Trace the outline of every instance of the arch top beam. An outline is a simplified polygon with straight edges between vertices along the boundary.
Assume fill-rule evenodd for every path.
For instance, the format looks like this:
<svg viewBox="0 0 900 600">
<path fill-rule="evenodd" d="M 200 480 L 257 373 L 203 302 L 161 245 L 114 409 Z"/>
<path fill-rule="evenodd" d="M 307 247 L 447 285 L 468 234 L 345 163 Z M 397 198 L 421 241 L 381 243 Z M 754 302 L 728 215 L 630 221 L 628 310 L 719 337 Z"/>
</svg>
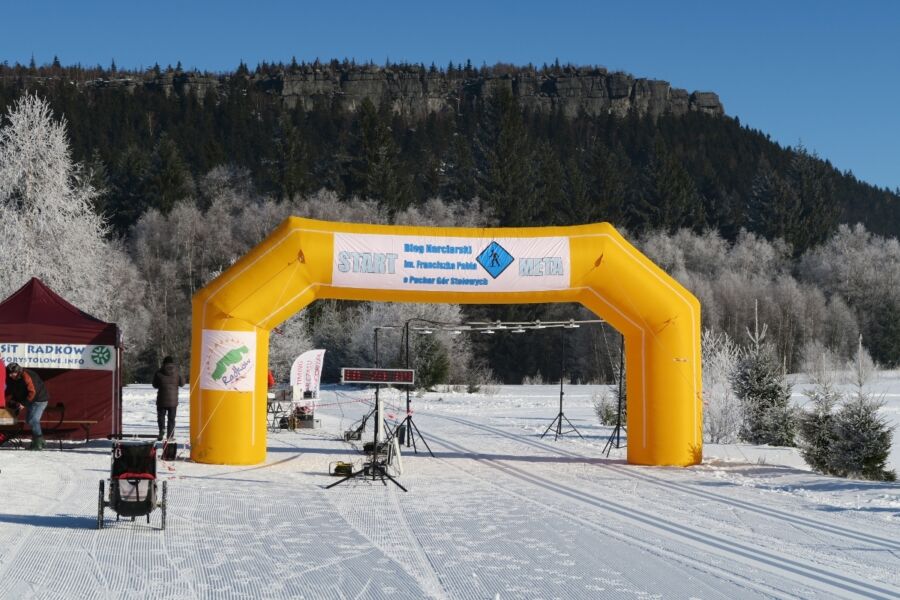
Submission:
<svg viewBox="0 0 900 600">
<path fill-rule="evenodd" d="M 579 302 L 606 320 L 625 336 L 628 404 L 628 461 L 635 464 L 688 465 L 701 460 L 700 304 L 692 294 L 631 245 L 608 223 L 563 227 L 519 228 L 442 228 L 339 223 L 289 217 L 264 240 L 193 297 L 191 408 L 192 459 L 204 462 L 253 465 L 265 459 L 265 397 L 269 331 L 313 301 L 322 298 L 357 300 L 465 304 Z"/>
</svg>

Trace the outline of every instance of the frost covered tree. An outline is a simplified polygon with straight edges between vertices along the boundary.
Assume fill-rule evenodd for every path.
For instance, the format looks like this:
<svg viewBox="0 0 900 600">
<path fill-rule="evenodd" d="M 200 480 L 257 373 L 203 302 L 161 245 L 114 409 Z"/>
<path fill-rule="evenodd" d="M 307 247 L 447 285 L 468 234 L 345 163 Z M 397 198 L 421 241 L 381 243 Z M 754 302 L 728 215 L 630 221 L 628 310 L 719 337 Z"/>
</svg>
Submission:
<svg viewBox="0 0 900 600">
<path fill-rule="evenodd" d="M 827 472 L 835 475 L 876 480 L 896 480 L 896 473 L 885 468 L 890 452 L 893 434 L 884 417 L 878 413 L 884 402 L 873 397 L 864 388 L 877 374 L 877 369 L 860 338 L 856 357 L 848 363 L 852 382 L 856 389 L 851 399 L 838 411 L 833 420 L 833 441 Z"/>
<path fill-rule="evenodd" d="M 742 416 L 741 404 L 733 388 L 732 379 L 741 357 L 741 350 L 726 333 L 715 333 L 710 330 L 704 330 L 701 339 L 703 379 L 704 412 L 703 423 L 704 441 L 711 443 L 733 443 L 738 440 L 741 432 Z"/>
<path fill-rule="evenodd" d="M 808 403 L 798 412 L 797 427 L 800 452 L 807 464 L 817 472 L 829 473 L 829 464 L 835 440 L 834 423 L 834 410 L 842 402 L 842 394 L 834 388 L 838 367 L 838 360 L 834 353 L 821 342 L 816 340 L 807 344 L 803 353 L 803 368 L 814 387 L 807 393 Z"/>
<path fill-rule="evenodd" d="M 163 355 L 184 356 L 190 346 L 190 304 L 192 296 L 264 238 L 285 218 L 292 215 L 328 220 L 362 223 L 390 223 L 389 214 L 375 202 L 356 199 L 341 201 L 335 193 L 323 190 L 308 197 L 277 203 L 254 192 L 247 172 L 233 167 L 216 167 L 199 181 L 197 200 L 186 198 L 177 199 L 167 214 L 153 208 L 143 214 L 131 231 L 130 249 L 139 270 L 147 283 L 146 303 L 151 319 L 143 356 L 148 369 L 153 369 Z M 371 326 L 380 323 L 403 323 L 407 317 L 402 310 L 385 312 L 383 318 L 378 310 L 364 311 L 349 303 L 335 305 L 319 305 L 312 308 L 310 322 L 313 327 L 325 327 L 325 333 L 312 335 L 318 346 L 329 350 L 326 366 L 330 369 L 333 357 L 337 366 L 371 364 Z M 421 206 L 397 213 L 397 220 L 409 223 L 452 226 L 479 226 L 488 224 L 490 215 L 480 211 L 476 203 L 448 205 L 439 199 L 431 199 Z M 448 345 L 444 342 L 420 349 L 415 355 L 435 360 L 421 364 L 420 368 L 436 372 L 438 380 L 463 378 L 460 372 L 467 370 L 450 357 L 460 350 L 462 341 Z M 302 345 L 311 346 L 299 333 L 303 329 L 290 321 L 291 341 L 274 333 L 270 339 L 273 364 L 280 378 Z M 347 323 L 364 320 L 361 331 L 354 333 L 347 330 Z M 397 341 L 389 341 L 392 336 L 385 331 L 386 348 L 396 351 Z M 457 310 L 446 318 L 462 319 Z M 325 375 L 333 379 L 337 374 L 328 370 Z"/>
<path fill-rule="evenodd" d="M 64 121 L 55 120 L 48 103 L 34 95 L 25 95 L 13 105 L 0 129 L 0 234 L 6 259 L 0 292 L 5 296 L 33 276 L 38 276 L 58 292 L 89 312 L 106 313 L 110 305 L 109 297 L 112 291 L 103 275 L 107 272 L 110 258 L 104 239 L 106 231 L 103 219 L 92 210 L 92 204 L 98 195 L 71 156 Z"/>
<path fill-rule="evenodd" d="M 802 355 L 802 369 L 807 375 L 812 383 L 819 386 L 833 385 L 842 366 L 839 359 L 832 350 L 819 340 L 812 340 L 804 347 Z"/>
<path fill-rule="evenodd" d="M 895 238 L 886 238 L 870 233 L 861 224 L 853 226 L 840 225 L 835 234 L 823 244 L 807 253 L 800 262 L 798 270 L 807 280 L 816 284 L 828 295 L 842 297 L 856 314 L 860 330 L 866 337 L 867 345 L 873 356 L 880 364 L 891 366 L 900 363 L 900 290 L 897 284 L 900 280 L 900 242 Z"/>
<path fill-rule="evenodd" d="M 312 342 L 307 332 L 307 316 L 306 311 L 301 311 L 270 332 L 269 366 L 276 378 L 282 382 L 290 377 L 290 370 L 295 359 L 305 351 L 313 349 Z"/>
<path fill-rule="evenodd" d="M 603 389 L 592 394 L 592 401 L 594 412 L 602 426 L 613 426 L 620 422 L 624 425 L 626 421 L 626 406 L 623 400 L 622 411 L 621 417 L 618 413 L 619 409 L 619 392 L 617 386 L 604 386 Z"/>
<path fill-rule="evenodd" d="M 875 368 L 860 340 L 857 357 L 848 364 L 856 390 L 847 401 L 833 388 L 831 378 L 815 374 L 811 377 L 816 383 L 815 388 L 808 394 L 812 407 L 802 412 L 799 421 L 800 446 L 802 456 L 813 469 L 825 474 L 874 480 L 896 480 L 896 474 L 886 468 L 892 440 L 892 430 L 879 412 L 884 403 L 874 398 L 865 391 L 865 384 L 873 377 Z M 834 409 L 843 402 L 839 409 Z"/>
<path fill-rule="evenodd" d="M 140 305 L 144 284 L 121 247 L 106 240 L 107 228 L 103 218 L 92 209 L 100 193 L 90 184 L 90 176 L 71 156 L 65 119 L 55 119 L 48 103 L 36 95 L 26 94 L 14 103 L 0 122 L 0 252 L 6 259 L 3 276 L 0 280 L 0 297 L 4 297 L 33 277 L 38 277 L 76 306 L 100 318 L 118 321 L 129 343 L 133 343 L 145 326 L 147 313 Z"/>
<path fill-rule="evenodd" d="M 741 437 L 750 443 L 783 446 L 794 446 L 795 414 L 790 404 L 790 387 L 785 380 L 782 371 L 782 366 L 776 359 L 774 348 L 764 341 L 766 326 L 760 332 L 757 321 L 752 334 L 748 331 L 751 341 L 751 346 L 739 362 L 732 380 L 735 392 L 741 403 L 744 417 L 742 426 Z"/>
<path fill-rule="evenodd" d="M 742 230 L 735 241 L 729 244 L 717 231 L 694 232 L 682 229 L 674 233 L 648 232 L 638 241 L 638 245 L 652 259 L 696 295 L 703 306 L 702 327 L 727 334 L 735 341 L 743 340 L 744 325 L 754 318 L 754 298 L 759 298 L 758 311 L 760 320 L 769 324 L 768 341 L 775 346 L 777 354 L 784 357 L 787 369 L 794 369 L 799 363 L 803 347 L 811 341 L 821 340 L 845 359 L 851 356 L 859 328 L 855 315 L 840 295 L 826 293 L 814 282 L 798 279 L 792 271 L 790 248 L 780 240 L 769 241 Z"/>
<path fill-rule="evenodd" d="M 809 405 L 799 412 L 798 421 L 798 428 L 800 453 L 809 466 L 815 471 L 828 474 L 836 440 L 836 434 L 834 424 L 834 409 L 841 400 L 841 394 L 835 390 L 829 382 L 821 381 L 807 394 Z"/>
<path fill-rule="evenodd" d="M 188 197 L 177 201 L 167 215 L 153 208 L 145 212 L 131 230 L 130 250 L 138 269 L 148 284 L 145 302 L 150 311 L 150 331 L 142 353 L 148 377 L 163 356 L 170 355 L 185 359 L 190 346 L 191 297 L 200 289 L 211 281 L 267 235 L 290 213 L 290 206 L 261 198 L 249 191 L 242 172 L 233 169 L 216 168 L 200 182 L 201 206 Z"/>
<path fill-rule="evenodd" d="M 863 345 L 863 339 L 860 335 L 857 351 L 855 356 L 846 363 L 850 374 L 849 382 L 861 390 L 878 375 L 878 368 L 868 351 Z"/>
<path fill-rule="evenodd" d="M 893 431 L 879 411 L 884 403 L 859 390 L 835 415 L 833 421 L 833 439 L 828 465 L 828 472 L 839 476 L 882 481 L 896 481 L 896 473 L 886 468 L 887 461 L 890 453 Z"/>
</svg>

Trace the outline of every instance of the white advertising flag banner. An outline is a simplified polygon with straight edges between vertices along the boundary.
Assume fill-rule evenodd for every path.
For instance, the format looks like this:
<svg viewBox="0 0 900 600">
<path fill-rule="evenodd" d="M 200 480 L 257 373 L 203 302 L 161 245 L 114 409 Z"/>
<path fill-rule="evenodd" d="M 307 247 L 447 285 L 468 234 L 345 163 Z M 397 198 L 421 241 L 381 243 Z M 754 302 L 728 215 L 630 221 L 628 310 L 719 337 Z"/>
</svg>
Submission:
<svg viewBox="0 0 900 600">
<path fill-rule="evenodd" d="M 256 334 L 252 332 L 204 330 L 202 332 L 200 388 L 208 390 L 250 392 L 254 390 L 256 350 Z"/>
<path fill-rule="evenodd" d="M 25 368 L 40 368 L 78 370 L 96 370 L 115 371 L 116 364 L 115 357 L 115 347 L 110 345 L 59 344 L 51 343 L 11 342 L 0 342 L 0 352 L 7 365 L 14 362 Z"/>
<path fill-rule="evenodd" d="M 523 292 L 567 289 L 570 285 L 570 251 L 568 237 L 506 238 L 474 238 L 335 233 L 332 286 L 377 289 L 470 292 Z"/>
<path fill-rule="evenodd" d="M 305 352 L 296 358 L 292 366 L 290 376 L 291 384 L 294 390 L 295 398 L 308 391 L 317 393 L 319 389 L 325 349 L 315 349 Z"/>
</svg>

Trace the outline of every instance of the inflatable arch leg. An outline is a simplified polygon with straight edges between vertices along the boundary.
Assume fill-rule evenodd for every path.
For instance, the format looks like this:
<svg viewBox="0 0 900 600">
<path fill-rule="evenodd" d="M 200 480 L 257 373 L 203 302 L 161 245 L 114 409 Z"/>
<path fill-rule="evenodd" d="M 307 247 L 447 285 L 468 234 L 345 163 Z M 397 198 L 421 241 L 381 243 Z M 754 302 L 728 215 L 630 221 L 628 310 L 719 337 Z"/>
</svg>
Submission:
<svg viewBox="0 0 900 600">
<path fill-rule="evenodd" d="M 191 376 L 191 450 L 194 461 L 217 464 L 258 464 L 266 459 L 266 383 L 269 331 L 316 299 L 485 304 L 579 302 L 615 327 L 625 338 L 627 394 L 628 463 L 646 465 L 690 465 L 702 461 L 702 413 L 700 340 L 700 305 L 694 296 L 627 242 L 610 224 L 544 228 L 474 229 L 383 226 L 325 222 L 289 217 L 261 243 L 193 297 Z"/>
</svg>

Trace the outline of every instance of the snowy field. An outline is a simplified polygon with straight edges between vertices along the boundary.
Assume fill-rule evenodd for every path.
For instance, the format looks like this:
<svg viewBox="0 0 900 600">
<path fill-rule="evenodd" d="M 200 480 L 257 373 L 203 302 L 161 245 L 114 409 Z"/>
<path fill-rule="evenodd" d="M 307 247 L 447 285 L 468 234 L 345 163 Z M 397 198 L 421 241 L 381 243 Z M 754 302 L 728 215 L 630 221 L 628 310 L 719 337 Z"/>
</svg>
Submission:
<svg viewBox="0 0 900 600">
<path fill-rule="evenodd" d="M 837 479 L 811 474 L 794 449 L 706 445 L 703 464 L 689 468 L 650 468 L 625 465 L 625 448 L 601 453 L 611 429 L 597 425 L 591 406 L 592 386 L 566 386 L 565 413 L 585 436 L 539 437 L 558 411 L 558 386 L 506 386 L 493 396 L 437 393 L 414 399 L 415 421 L 433 452 L 404 453 L 401 481 L 408 493 L 391 484 L 356 479 L 327 491 L 329 463 L 342 459 L 361 463 L 361 454 L 339 436 L 367 411 L 373 391 L 330 388 L 321 394 L 322 429 L 269 433 L 267 462 L 252 468 L 195 464 L 181 457 L 159 468 L 169 487 L 168 529 L 159 532 L 159 512 L 150 521 L 119 521 L 107 510 L 107 529 L 96 530 L 98 481 L 109 474 L 109 441 L 37 453 L 0 449 L 0 599 L 327 598 L 593 599 L 602 598 L 900 598 L 900 485 Z M 155 433 L 154 390 L 138 384 L 125 389 L 125 428 L 129 433 Z M 875 383 L 888 403 L 884 413 L 895 423 L 900 419 L 900 377 L 895 372 Z M 186 394 L 179 414 L 178 438 L 187 440 L 188 404 Z M 387 391 L 388 418 L 401 415 L 399 392 Z M 900 468 L 900 453 L 893 451 L 893 468 Z M 802 404 L 802 386 L 797 386 L 794 399 Z"/>
</svg>

